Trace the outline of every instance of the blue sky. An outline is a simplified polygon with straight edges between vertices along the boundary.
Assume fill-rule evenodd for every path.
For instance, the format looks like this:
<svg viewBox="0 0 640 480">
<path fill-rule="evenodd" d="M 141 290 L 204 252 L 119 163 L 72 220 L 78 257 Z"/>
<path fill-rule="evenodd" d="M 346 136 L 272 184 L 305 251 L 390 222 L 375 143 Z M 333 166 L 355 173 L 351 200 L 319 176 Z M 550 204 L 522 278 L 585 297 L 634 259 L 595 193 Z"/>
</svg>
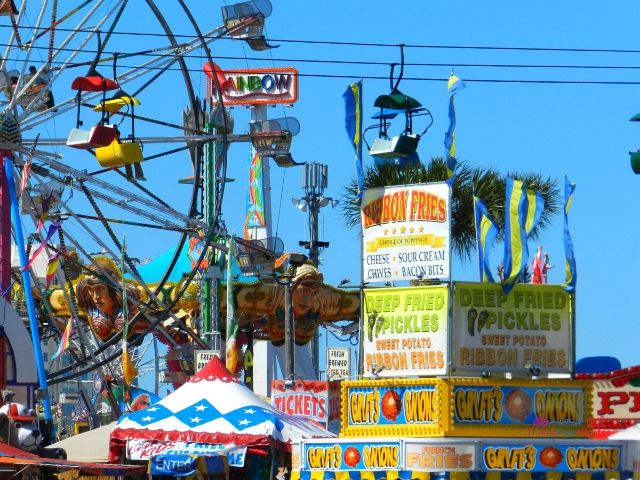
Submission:
<svg viewBox="0 0 640 480">
<path fill-rule="evenodd" d="M 300 71 L 300 99 L 292 109 L 269 108 L 269 117 L 296 116 L 302 127 L 291 148 L 295 160 L 329 164 L 329 195 L 337 199 L 355 172 L 353 153 L 344 130 L 344 110 L 341 96 L 348 84 L 364 76 L 365 119 L 374 114 L 373 99 L 389 90 L 389 63 L 399 62 L 399 47 L 362 45 L 368 43 L 396 45 L 404 42 L 406 64 L 440 64 L 436 66 L 407 65 L 400 89 L 422 102 L 431 111 L 435 122 L 419 145 L 421 159 L 444 154 L 443 137 L 448 125 L 446 81 L 453 65 L 468 87 L 456 96 L 458 157 L 474 165 L 492 167 L 502 172 L 537 172 L 556 178 L 560 187 L 566 174 L 577 186 L 569 219 L 578 265 L 577 308 L 577 358 L 589 355 L 615 355 L 627 366 L 636 364 L 634 325 L 638 303 L 635 287 L 638 265 L 637 199 L 639 178 L 631 172 L 627 153 L 640 147 L 640 126 L 627 121 L 640 110 L 639 85 L 570 83 L 557 82 L 637 82 L 639 52 L 553 51 L 557 49 L 634 50 L 639 6 L 633 1 L 606 3 L 578 1 L 522 3 L 504 2 L 417 2 L 412 0 L 353 2 L 289 2 L 273 0 L 273 13 L 267 21 L 267 37 L 280 48 L 254 53 L 244 43 L 227 40 L 212 43 L 212 55 L 222 68 L 294 66 Z M 322 270 L 328 283 L 335 284 L 347 276 L 356 284 L 360 278 L 358 230 L 347 230 L 338 209 L 322 209 L 320 238 L 332 244 L 322 255 Z M 306 216 L 291 205 L 291 198 L 302 194 L 300 169 L 283 170 L 271 167 L 272 231 L 283 239 L 287 250 L 299 249 L 297 241 L 308 239 Z M 240 143 L 229 150 L 228 175 L 237 181 L 228 184 L 223 206 L 224 218 L 229 230 L 241 234 L 246 202 L 249 158 L 249 145 Z M 145 164 L 149 188 L 180 209 L 189 189 L 176 181 L 191 174 L 185 153 Z M 181 123 L 181 110 L 185 104 L 183 87 L 175 75 L 161 78 L 140 97 L 139 114 Z M 155 232 L 144 234 L 116 224 L 116 235 L 126 235 L 132 257 L 155 257 L 173 246 L 173 237 Z M 541 244 L 556 267 L 549 272 L 552 284 L 564 281 L 561 214 L 538 242 L 529 246 L 532 253 Z M 218 3 L 188 2 L 203 32 L 221 24 Z M 453 262 L 454 280 L 477 280 L 476 260 Z M 46 127 L 51 136 L 65 137 L 76 121 L 72 111 Z M 173 3 L 167 12 L 176 33 L 194 33 Z M 127 52 L 154 44 L 151 39 L 122 36 L 118 48 Z M 198 73 L 203 60 L 189 58 L 198 95 L 204 96 L 204 76 Z M 233 109 L 237 134 L 248 130 L 249 110 Z M 86 158 L 62 148 L 68 162 L 82 168 L 89 168 Z M 119 30 L 140 31 L 139 15 L 129 14 Z M 71 96 L 70 76 L 56 83 L 54 94 Z M 294 41 L 353 42 L 361 45 L 300 43 Z M 518 68 L 483 67 L 479 64 L 530 65 Z M 154 135 L 151 128 L 137 124 L 138 135 Z M 626 68 L 588 69 L 565 66 L 602 66 Z M 501 244 L 492 251 L 493 260 L 502 256 Z M 140 63 L 140 59 L 123 61 L 122 65 Z M 159 32 L 158 27 L 148 26 L 148 32 Z M 512 47 L 527 47 L 547 50 L 525 50 Z M 450 47 L 496 47 L 490 49 Z"/>
</svg>

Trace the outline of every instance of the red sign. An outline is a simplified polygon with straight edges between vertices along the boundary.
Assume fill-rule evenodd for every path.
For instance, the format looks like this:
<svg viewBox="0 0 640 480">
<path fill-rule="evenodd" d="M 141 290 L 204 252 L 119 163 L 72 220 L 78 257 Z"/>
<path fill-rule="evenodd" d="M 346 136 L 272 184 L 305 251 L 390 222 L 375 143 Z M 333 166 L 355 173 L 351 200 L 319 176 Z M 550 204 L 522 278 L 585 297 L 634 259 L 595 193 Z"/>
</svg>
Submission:
<svg viewBox="0 0 640 480">
<path fill-rule="evenodd" d="M 290 388 L 285 388 L 284 380 L 273 380 L 272 385 L 272 405 L 278 410 L 290 415 L 304 416 L 318 422 L 322 427 L 335 432 L 339 430 L 340 406 L 340 397 L 339 382 L 311 381 L 298 381 Z"/>
</svg>

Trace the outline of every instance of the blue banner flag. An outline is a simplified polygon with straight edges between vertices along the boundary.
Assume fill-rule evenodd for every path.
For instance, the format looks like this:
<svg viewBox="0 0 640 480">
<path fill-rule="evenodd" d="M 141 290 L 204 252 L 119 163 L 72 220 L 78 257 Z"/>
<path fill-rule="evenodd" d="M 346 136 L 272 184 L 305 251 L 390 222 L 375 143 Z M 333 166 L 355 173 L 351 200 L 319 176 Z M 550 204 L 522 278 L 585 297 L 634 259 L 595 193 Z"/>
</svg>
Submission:
<svg viewBox="0 0 640 480">
<path fill-rule="evenodd" d="M 489 259 L 489 250 L 493 244 L 499 232 L 499 228 L 489 212 L 485 204 L 481 199 L 474 195 L 475 224 L 476 230 L 476 240 L 478 255 L 480 278 L 480 282 L 489 282 L 493 283 L 494 279 L 491 271 Z"/>
<path fill-rule="evenodd" d="M 356 167 L 358 190 L 358 195 L 361 200 L 362 197 L 364 176 L 363 171 L 362 148 L 362 115 L 363 111 L 362 106 L 362 89 L 363 85 L 362 80 L 349 86 L 343 95 L 345 103 L 345 126 L 349 139 L 352 144 L 356 154 Z"/>
<path fill-rule="evenodd" d="M 527 208 L 527 214 L 525 224 L 525 232 L 528 237 L 540 220 L 544 209 L 545 203 L 543 197 L 538 193 L 530 189 L 526 189 L 528 207 Z"/>
<path fill-rule="evenodd" d="M 521 274 L 528 262 L 528 254 L 527 239 L 525 227 L 526 223 L 528 208 L 528 200 L 526 190 L 522 181 L 514 180 L 507 177 L 506 184 L 505 213 L 505 229 L 504 234 L 505 238 L 504 259 L 504 277 L 502 283 L 503 290 L 505 294 L 509 293 L 520 278 Z"/>
<path fill-rule="evenodd" d="M 452 74 L 449 78 L 448 82 L 449 104 L 449 108 L 448 112 L 450 124 L 445 136 L 444 141 L 446 157 L 446 162 L 448 178 L 447 183 L 451 186 L 455 180 L 456 154 L 456 141 L 455 136 L 456 120 L 454 102 L 454 95 L 461 90 L 465 88 L 465 83 L 458 77 Z"/>
<path fill-rule="evenodd" d="M 565 289 L 570 292 L 575 291 L 577 280 L 577 270 L 572 241 L 569 230 L 568 219 L 568 213 L 571 205 L 576 184 L 572 182 L 565 176 L 565 193 L 564 216 L 564 225 L 563 229 L 564 233 L 565 263 L 566 274 Z"/>
</svg>

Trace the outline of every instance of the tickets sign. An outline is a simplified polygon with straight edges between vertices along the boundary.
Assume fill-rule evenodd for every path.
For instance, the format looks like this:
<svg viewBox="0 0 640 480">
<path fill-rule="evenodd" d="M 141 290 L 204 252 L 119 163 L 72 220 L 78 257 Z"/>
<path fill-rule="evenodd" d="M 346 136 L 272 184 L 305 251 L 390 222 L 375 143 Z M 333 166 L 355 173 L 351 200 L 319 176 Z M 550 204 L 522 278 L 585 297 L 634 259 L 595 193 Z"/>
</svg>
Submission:
<svg viewBox="0 0 640 480">
<path fill-rule="evenodd" d="M 350 439 L 347 444 L 338 440 L 333 442 L 304 442 L 302 446 L 305 465 L 307 470 L 337 471 L 362 470 L 372 470 L 376 471 L 387 470 L 398 470 L 402 467 L 401 441 L 370 440 L 359 442 Z"/>
<path fill-rule="evenodd" d="M 543 373 L 571 373 L 573 360 L 570 295 L 560 285 L 545 285 L 517 284 L 509 295 L 504 294 L 500 285 L 477 283 L 456 282 L 454 292 L 454 349 L 452 353 L 455 373 L 476 372 L 506 372 L 528 374 L 530 367 L 536 367 Z"/>
<path fill-rule="evenodd" d="M 440 410 L 442 384 L 436 379 L 417 379 L 415 380 L 386 380 L 383 385 L 375 381 L 344 382 L 342 390 L 342 403 L 345 407 L 342 416 L 342 424 L 341 435 L 348 436 L 371 435 L 397 435 L 398 431 L 402 431 L 404 435 L 424 435 L 442 433 Z"/>
<path fill-rule="evenodd" d="M 557 472 L 598 471 L 614 471 L 622 469 L 622 449 L 620 444 L 578 444 L 568 445 L 560 443 L 552 444 L 488 444 L 483 441 L 481 454 L 482 462 L 482 468 L 487 471 L 520 471 Z"/>
<path fill-rule="evenodd" d="M 291 388 L 286 388 L 283 380 L 273 380 L 272 385 L 272 405 L 278 410 L 287 414 L 307 417 L 317 422 L 330 431 L 337 432 L 339 427 L 340 411 L 340 399 L 339 382 L 311 381 L 297 381 Z"/>
<path fill-rule="evenodd" d="M 362 338 L 364 354 L 364 375 L 392 377 L 425 375 L 432 376 L 447 373 L 448 357 L 448 314 L 449 298 L 447 286 L 424 286 L 424 287 L 364 289 L 364 325 Z"/>
<path fill-rule="evenodd" d="M 446 280 L 450 275 L 450 197 L 449 188 L 445 182 L 427 184 L 373 188 L 365 190 L 362 201 L 361 214 L 363 237 L 363 282 L 379 282 L 424 279 L 433 279 Z"/>
<path fill-rule="evenodd" d="M 476 446 L 472 443 L 461 444 L 453 443 L 427 443 L 423 441 L 404 440 L 404 466 L 407 470 L 420 471 L 469 471 L 476 469 Z"/>
</svg>

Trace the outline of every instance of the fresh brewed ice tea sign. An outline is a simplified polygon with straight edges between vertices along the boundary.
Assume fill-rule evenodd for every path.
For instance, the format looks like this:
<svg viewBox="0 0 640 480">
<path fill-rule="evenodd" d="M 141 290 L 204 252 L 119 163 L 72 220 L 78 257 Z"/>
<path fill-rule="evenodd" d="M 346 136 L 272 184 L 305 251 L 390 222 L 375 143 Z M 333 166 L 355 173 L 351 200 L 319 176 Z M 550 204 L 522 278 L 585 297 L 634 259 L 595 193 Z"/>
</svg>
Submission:
<svg viewBox="0 0 640 480">
<path fill-rule="evenodd" d="M 350 350 L 347 348 L 327 348 L 327 379 L 330 380 L 347 379 L 350 375 Z"/>
<path fill-rule="evenodd" d="M 450 275 L 450 210 L 449 188 L 445 182 L 426 184 L 375 188 L 365 190 L 361 210 L 361 218 L 363 234 L 363 282 L 381 282 L 405 280 L 447 280 Z"/>
</svg>

